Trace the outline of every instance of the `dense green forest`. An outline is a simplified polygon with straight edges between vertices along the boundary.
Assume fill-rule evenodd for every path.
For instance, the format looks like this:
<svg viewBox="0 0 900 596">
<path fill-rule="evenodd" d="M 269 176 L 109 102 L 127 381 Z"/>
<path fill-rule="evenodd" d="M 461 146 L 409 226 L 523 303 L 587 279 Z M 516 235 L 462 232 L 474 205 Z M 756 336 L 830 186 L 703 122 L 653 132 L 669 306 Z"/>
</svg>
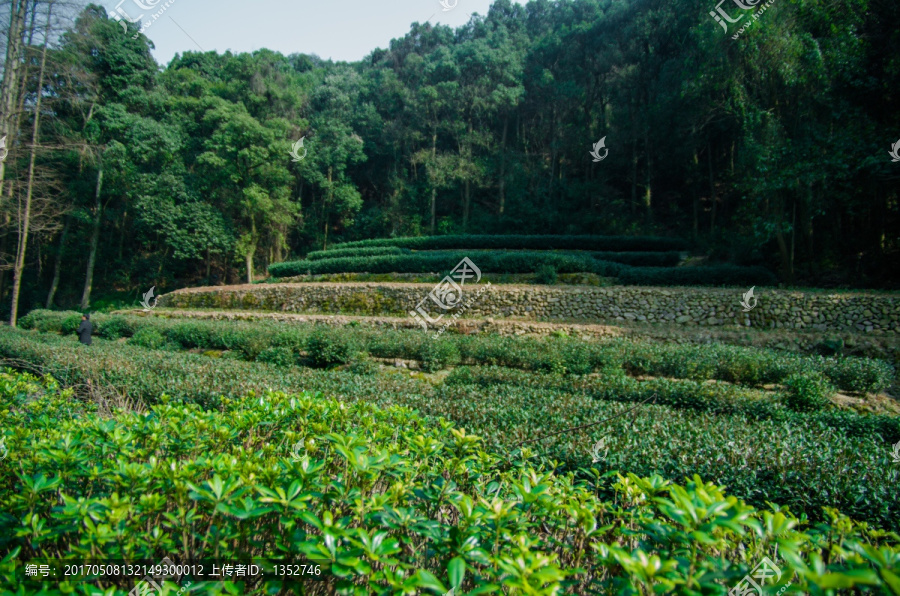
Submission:
<svg viewBox="0 0 900 596">
<path fill-rule="evenodd" d="M 276 263 L 341 242 L 375 237 L 473 233 L 650 234 L 683 238 L 713 261 L 766 265 L 788 285 L 896 287 L 898 275 L 900 166 L 887 154 L 900 135 L 900 57 L 900 9 L 894 2 L 854 0 L 777 2 L 736 40 L 737 23 L 726 34 L 710 14 L 715 3 L 653 0 L 534 0 L 524 6 L 501 0 L 459 29 L 413 23 L 407 35 L 356 63 L 337 63 L 303 54 L 186 52 L 162 68 L 151 56 L 152 41 L 107 16 L 105 8 L 44 0 L 12 0 L 3 7 L 4 55 L 0 131 L 9 152 L 0 166 L 2 220 L 0 290 L 3 309 L 20 313 L 42 305 L 94 307 L 98 297 L 194 284 L 242 281 Z M 609 155 L 598 163 L 588 152 L 603 137 Z M 306 156 L 295 162 L 289 151 L 302 137 Z"/>
</svg>

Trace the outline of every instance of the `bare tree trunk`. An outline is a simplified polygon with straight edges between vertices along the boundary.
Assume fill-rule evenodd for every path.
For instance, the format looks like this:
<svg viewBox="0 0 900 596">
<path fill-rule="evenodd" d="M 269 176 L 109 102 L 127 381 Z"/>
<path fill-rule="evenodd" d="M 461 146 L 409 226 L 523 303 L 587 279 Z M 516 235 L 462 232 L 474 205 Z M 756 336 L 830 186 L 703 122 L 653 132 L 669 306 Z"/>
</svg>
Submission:
<svg viewBox="0 0 900 596">
<path fill-rule="evenodd" d="M 95 191 L 95 203 L 93 224 L 85 284 L 80 305 L 81 310 L 86 310 L 89 306 L 95 264 L 99 241 L 99 236 L 103 210 L 101 199 L 103 172 L 102 153 L 98 165 L 98 170 L 97 181 Z"/>
<path fill-rule="evenodd" d="M 717 201 L 714 177 L 713 163 L 712 158 L 712 151 L 711 144 L 708 143 L 707 147 L 709 180 L 710 188 L 710 195 L 712 203 L 711 207 L 710 224 L 710 233 L 714 232 L 716 222 L 717 208 Z"/>
<path fill-rule="evenodd" d="M 7 38 L 7 51 L 5 59 L 4 74 L 0 91 L 0 138 L 6 138 L 11 132 L 10 121 L 14 115 L 14 108 L 17 104 L 17 93 L 21 63 L 22 37 L 24 30 L 26 5 L 28 0 L 12 0 L 10 14 L 10 26 Z M 5 172 L 5 160 L 0 162 L 0 198 L 2 198 Z M 12 144 L 12 140 L 6 139 L 8 146 Z"/>
<path fill-rule="evenodd" d="M 505 209 L 505 163 L 506 159 L 505 148 L 507 139 L 508 125 L 508 113 L 504 118 L 504 124 L 500 148 L 501 156 L 501 160 L 499 178 L 499 214 L 503 214 Z"/>
<path fill-rule="evenodd" d="M 329 213 L 328 212 L 328 207 L 331 203 L 333 199 L 332 169 L 329 165 L 328 174 L 328 192 L 327 199 L 323 206 L 324 233 L 323 246 L 323 251 L 327 250 L 328 230 L 329 227 L 328 222 Z"/>
<path fill-rule="evenodd" d="M 61 265 L 66 241 L 71 219 L 67 216 L 63 229 L 61 233 L 60 241 L 55 260 L 54 267 L 54 271 L 52 280 L 46 303 L 46 309 L 52 308 L 55 295 L 58 287 L 61 271 Z"/>
<path fill-rule="evenodd" d="M 649 128 L 645 128 L 645 144 L 647 152 L 647 168 L 646 177 L 645 198 L 644 200 L 646 212 L 646 219 L 648 223 L 652 222 L 653 217 L 652 208 L 652 150 L 649 141 Z"/>
<path fill-rule="evenodd" d="M 43 84 L 46 62 L 53 3 L 48 4 L 47 18 L 41 63 L 38 80 L 34 113 L 34 119 L 29 164 L 24 216 L 19 225 L 20 232 L 14 274 L 11 302 L 10 325 L 15 328 L 17 321 L 18 305 L 27 247 L 31 216 L 31 209 L 34 187 L 34 177 L 37 146 L 38 147 Z"/>
<path fill-rule="evenodd" d="M 430 231 L 431 235 L 435 235 L 436 225 L 436 181 L 432 180 L 431 184 L 432 186 L 431 193 L 430 216 Z M 435 129 L 432 138 L 432 161 L 433 167 L 435 167 L 436 153 L 436 147 L 437 133 Z"/>
</svg>

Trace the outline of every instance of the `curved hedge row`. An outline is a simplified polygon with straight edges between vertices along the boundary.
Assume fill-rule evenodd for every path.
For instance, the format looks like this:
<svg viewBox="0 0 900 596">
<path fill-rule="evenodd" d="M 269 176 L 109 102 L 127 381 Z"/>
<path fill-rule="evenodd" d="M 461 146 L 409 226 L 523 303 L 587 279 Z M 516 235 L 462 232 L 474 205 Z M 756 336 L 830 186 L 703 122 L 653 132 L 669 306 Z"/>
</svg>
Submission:
<svg viewBox="0 0 900 596">
<path fill-rule="evenodd" d="M 383 247 L 367 247 L 340 249 L 334 249 L 323 251 L 314 251 L 307 254 L 306 259 L 313 261 L 337 258 L 354 257 L 377 256 L 397 254 L 408 254 L 411 250 L 402 248 L 389 246 Z"/>
<path fill-rule="evenodd" d="M 416 254 L 337 258 L 312 261 L 295 261 L 272 264 L 267 271 L 276 278 L 307 274 L 320 274 L 354 272 L 383 273 L 413 273 L 450 271 L 465 257 L 473 257 L 471 252 L 425 252 Z M 484 272 L 509 273 L 531 273 L 541 266 L 552 266 L 562 273 L 598 272 L 602 275 L 611 275 L 617 273 L 622 265 L 598 261 L 587 255 L 570 255 L 547 252 L 519 252 L 491 253 L 478 253 L 475 264 Z"/>
<path fill-rule="evenodd" d="M 408 237 L 361 240 L 333 245 L 337 249 L 367 247 L 381 247 L 390 246 L 420 250 L 461 249 L 513 249 L 610 251 L 614 252 L 631 251 L 657 251 L 686 250 L 689 243 L 680 239 L 641 236 L 515 235 L 449 235 L 443 236 Z"/>
<path fill-rule="evenodd" d="M 325 274 L 354 272 L 377 273 L 402 273 L 449 272 L 465 257 L 470 257 L 484 273 L 532 273 L 543 267 L 554 267 L 558 273 L 594 273 L 603 277 L 616 277 L 621 284 L 650 286 L 669 285 L 716 286 L 720 285 L 743 286 L 771 286 L 777 284 L 777 278 L 763 267 L 743 267 L 731 265 L 675 268 L 659 267 L 634 267 L 624 264 L 595 259 L 590 256 L 547 252 L 509 252 L 501 253 L 479 252 L 426 252 L 422 253 L 378 256 L 334 258 L 283 262 L 270 265 L 268 271 L 273 277 L 288 277 L 307 274 Z M 667 255 L 663 260 L 671 260 Z"/>
<path fill-rule="evenodd" d="M 0 551 L 10 554 L 0 567 L 0 585 L 19 587 L 16 594 L 94 593 L 91 583 L 49 582 L 25 575 L 25 563 L 33 558 L 96 559 L 97 543 L 116 543 L 114 552 L 173 559 L 296 559 L 302 556 L 323 561 L 324 577 L 311 590 L 332 594 L 495 594 L 504 593 L 556 595 L 682 593 L 682 586 L 695 586 L 691 593 L 718 594 L 737 584 L 767 555 L 784 571 L 774 590 L 793 581 L 795 589 L 823 595 L 837 587 L 888 591 L 900 573 L 900 545 L 895 534 L 876 531 L 828 508 L 821 524 L 811 525 L 786 509 L 764 504 L 759 511 L 697 475 L 677 485 L 658 475 L 601 474 L 608 462 L 597 464 L 587 481 L 556 473 L 527 457 L 487 448 L 482 438 L 445 422 L 431 423 L 405 408 L 339 401 L 319 395 L 272 392 L 239 395 L 214 412 L 172 401 L 153 407 L 149 415 L 117 410 L 113 423 L 91 404 L 77 403 L 51 379 L 0 372 L 0 428 L 14 457 L 0 461 Z M 197 582 L 179 578 L 161 580 L 161 593 L 276 594 L 290 586 L 270 580 L 251 588 L 240 581 Z M 105 595 L 124 596 L 136 579 L 106 581 Z M 614 435 L 615 448 L 643 440 L 638 432 Z M 628 445 L 652 460 L 643 445 Z M 842 499 L 844 486 L 828 484 Z M 615 403 L 602 414 L 622 413 Z"/>
</svg>

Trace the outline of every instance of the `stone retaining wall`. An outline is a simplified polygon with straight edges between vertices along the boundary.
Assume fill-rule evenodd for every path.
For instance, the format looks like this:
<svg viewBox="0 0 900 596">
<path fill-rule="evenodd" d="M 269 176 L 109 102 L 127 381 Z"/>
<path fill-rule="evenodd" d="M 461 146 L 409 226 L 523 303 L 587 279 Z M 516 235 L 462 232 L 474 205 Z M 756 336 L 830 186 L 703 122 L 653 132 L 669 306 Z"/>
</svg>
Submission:
<svg viewBox="0 0 900 596">
<path fill-rule="evenodd" d="M 515 318 L 549 320 L 560 319 L 603 322 L 632 321 L 702 326 L 719 326 L 861 332 L 866 333 L 900 335 L 900 295 L 880 293 L 837 293 L 786 291 L 767 289 L 756 289 L 757 306 L 746 314 L 740 304 L 744 290 L 711 288 L 660 288 L 625 286 L 600 288 L 580 286 L 574 287 L 491 285 L 465 312 L 465 318 Z M 429 284 L 371 283 L 307 283 L 303 284 L 262 284 L 182 289 L 159 297 L 160 306 L 179 308 L 245 309 L 305 313 L 338 313 L 375 316 L 404 315 L 413 310 L 435 287 Z M 429 315 L 436 318 L 441 311 L 429 299 L 422 304 Z M 465 286 L 464 299 L 475 295 L 483 284 Z"/>
</svg>

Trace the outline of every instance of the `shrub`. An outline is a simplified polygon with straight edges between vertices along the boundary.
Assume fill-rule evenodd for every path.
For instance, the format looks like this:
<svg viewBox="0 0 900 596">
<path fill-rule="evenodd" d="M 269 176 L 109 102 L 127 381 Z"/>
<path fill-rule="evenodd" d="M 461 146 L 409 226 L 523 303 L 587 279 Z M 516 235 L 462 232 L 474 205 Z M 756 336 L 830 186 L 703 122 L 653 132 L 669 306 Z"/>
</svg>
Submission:
<svg viewBox="0 0 900 596">
<path fill-rule="evenodd" d="M 889 364 L 880 360 L 848 357 L 846 358 L 829 358 L 821 365 L 820 370 L 836 385 L 841 389 L 858 392 L 877 392 L 888 388 L 891 384 L 895 374 L 894 368 Z"/>
<path fill-rule="evenodd" d="M 535 283 L 545 285 L 555 285 L 558 280 L 558 273 L 555 267 L 551 265 L 542 265 L 535 271 Z"/>
<path fill-rule="evenodd" d="M 137 331 L 130 339 L 129 343 L 149 349 L 160 349 L 166 346 L 168 340 L 164 334 L 158 329 L 148 327 Z"/>
<path fill-rule="evenodd" d="M 356 342 L 351 334 L 336 330 L 319 328 L 309 337 L 307 345 L 307 353 L 314 366 L 327 367 L 348 363 L 355 354 L 359 352 Z"/>
<path fill-rule="evenodd" d="M 269 347 L 260 351 L 256 358 L 257 361 L 272 364 L 278 366 L 289 366 L 297 364 L 297 356 L 289 348 L 281 347 Z"/>
<path fill-rule="evenodd" d="M 108 316 L 98 323 L 94 333 L 101 337 L 111 340 L 115 340 L 124 337 L 129 337 L 134 334 L 134 330 L 129 320 L 124 317 L 114 316 Z"/>
<path fill-rule="evenodd" d="M 377 374 L 379 370 L 379 364 L 372 359 L 366 352 L 359 352 L 351 358 L 348 367 L 348 371 L 354 374 L 365 376 L 372 376 Z"/>
<path fill-rule="evenodd" d="M 448 338 L 439 338 L 430 342 L 425 342 L 421 345 L 418 357 L 424 370 L 428 372 L 434 372 L 454 365 L 460 363 L 460 352 L 456 344 Z"/>
<path fill-rule="evenodd" d="M 784 396 L 784 401 L 791 409 L 801 412 L 808 412 L 821 410 L 830 403 L 830 398 L 834 393 L 834 388 L 821 373 L 809 371 L 810 372 L 791 374 L 784 382 L 785 389 Z"/>
</svg>

